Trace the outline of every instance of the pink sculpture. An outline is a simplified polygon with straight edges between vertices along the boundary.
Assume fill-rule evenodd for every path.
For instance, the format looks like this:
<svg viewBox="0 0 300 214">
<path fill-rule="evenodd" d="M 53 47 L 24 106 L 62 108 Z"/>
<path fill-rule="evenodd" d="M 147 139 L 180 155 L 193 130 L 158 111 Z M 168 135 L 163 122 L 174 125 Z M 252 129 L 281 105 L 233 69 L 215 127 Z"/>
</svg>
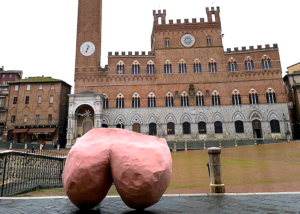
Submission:
<svg viewBox="0 0 300 214">
<path fill-rule="evenodd" d="M 172 161 L 170 151 L 165 140 L 121 129 L 93 129 L 78 140 L 69 153 L 63 174 L 63 185 L 68 196 L 74 205 L 81 209 L 89 209 L 98 205 L 106 196 L 113 182 L 124 203 L 129 207 L 135 209 L 144 209 L 153 205 L 159 201 L 170 183 L 172 171 Z"/>
</svg>

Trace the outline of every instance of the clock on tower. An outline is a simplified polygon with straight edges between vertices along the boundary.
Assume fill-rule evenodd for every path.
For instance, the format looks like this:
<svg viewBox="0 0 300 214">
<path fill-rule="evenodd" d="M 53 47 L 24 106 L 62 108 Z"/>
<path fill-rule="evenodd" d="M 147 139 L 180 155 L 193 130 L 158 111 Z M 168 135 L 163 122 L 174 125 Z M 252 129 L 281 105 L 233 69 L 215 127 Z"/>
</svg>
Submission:
<svg viewBox="0 0 300 214">
<path fill-rule="evenodd" d="M 101 37 L 102 15 L 102 0 L 79 0 L 78 13 L 77 37 L 76 54 L 76 60 L 75 71 L 79 72 L 100 71 L 101 55 Z"/>
</svg>

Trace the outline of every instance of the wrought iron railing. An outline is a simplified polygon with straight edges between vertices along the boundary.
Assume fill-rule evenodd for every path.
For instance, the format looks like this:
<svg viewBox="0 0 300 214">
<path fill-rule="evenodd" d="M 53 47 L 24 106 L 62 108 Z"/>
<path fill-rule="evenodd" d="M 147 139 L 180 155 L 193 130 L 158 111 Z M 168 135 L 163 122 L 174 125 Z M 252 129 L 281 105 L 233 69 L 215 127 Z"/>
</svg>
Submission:
<svg viewBox="0 0 300 214">
<path fill-rule="evenodd" d="M 45 151 L 34 153 L 27 151 L 23 152 L 15 151 L 2 151 L 0 154 L 0 197 L 8 196 L 12 196 L 20 193 L 25 192 L 38 187 L 62 187 L 62 174 L 64 167 L 66 156 L 62 153 L 54 151 Z"/>
</svg>

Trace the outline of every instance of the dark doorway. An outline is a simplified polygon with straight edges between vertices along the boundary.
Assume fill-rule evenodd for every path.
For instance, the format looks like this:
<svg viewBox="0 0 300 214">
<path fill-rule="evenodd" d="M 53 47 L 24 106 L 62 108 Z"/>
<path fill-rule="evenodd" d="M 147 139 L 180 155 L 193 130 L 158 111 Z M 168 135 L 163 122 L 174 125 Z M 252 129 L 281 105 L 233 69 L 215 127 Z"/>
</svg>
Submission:
<svg viewBox="0 0 300 214">
<path fill-rule="evenodd" d="M 156 136 L 157 134 L 157 125 L 155 123 L 151 123 L 150 125 L 149 123 L 149 135 L 151 135 Z"/>
<path fill-rule="evenodd" d="M 253 137 L 256 139 L 263 138 L 262 131 L 261 122 L 258 120 L 254 120 L 253 122 L 252 120 L 253 132 Z"/>
<path fill-rule="evenodd" d="M 121 123 L 120 123 L 118 124 L 117 124 L 116 128 L 123 129 L 125 129 L 125 125 Z"/>
<path fill-rule="evenodd" d="M 88 121 L 86 121 L 83 125 L 83 135 L 84 135 L 92 129 L 92 123 Z"/>
<path fill-rule="evenodd" d="M 102 124 L 102 128 L 108 128 L 108 125 L 106 124 Z"/>
<path fill-rule="evenodd" d="M 133 125 L 133 132 L 141 133 L 141 128 L 140 124 L 136 123 L 134 124 Z"/>
<path fill-rule="evenodd" d="M 9 130 L 11 131 L 8 131 L 7 141 L 10 142 L 12 142 L 14 139 L 14 135 L 13 130 Z"/>
</svg>

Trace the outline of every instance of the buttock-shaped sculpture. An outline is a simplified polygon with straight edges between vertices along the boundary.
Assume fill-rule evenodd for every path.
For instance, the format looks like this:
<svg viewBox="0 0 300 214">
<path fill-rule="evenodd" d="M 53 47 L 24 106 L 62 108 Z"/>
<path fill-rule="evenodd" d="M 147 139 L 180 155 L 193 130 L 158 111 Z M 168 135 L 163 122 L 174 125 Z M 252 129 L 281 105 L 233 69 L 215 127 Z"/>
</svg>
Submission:
<svg viewBox="0 0 300 214">
<path fill-rule="evenodd" d="M 144 209 L 158 202 L 166 190 L 171 180 L 172 168 L 172 160 L 169 148 L 165 140 L 150 136 L 140 134 L 126 130 L 118 129 L 93 129 L 82 137 L 78 139 L 76 143 L 70 151 L 67 158 L 63 175 L 63 184 L 67 195 L 74 205 L 81 209 L 89 209 L 98 205 L 106 196 L 113 182 L 119 194 L 126 205 L 131 208 L 136 209 Z"/>
</svg>

